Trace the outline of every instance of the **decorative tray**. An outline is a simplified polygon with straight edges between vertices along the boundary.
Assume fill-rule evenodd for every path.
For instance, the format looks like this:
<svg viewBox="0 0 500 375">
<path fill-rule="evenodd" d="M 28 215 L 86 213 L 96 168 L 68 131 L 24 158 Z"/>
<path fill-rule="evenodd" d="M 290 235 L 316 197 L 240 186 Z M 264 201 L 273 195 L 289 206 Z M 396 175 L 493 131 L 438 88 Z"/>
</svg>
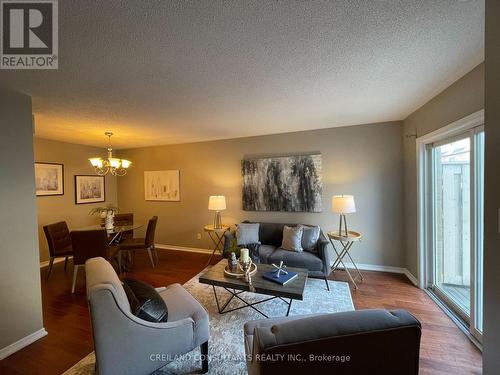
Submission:
<svg viewBox="0 0 500 375">
<path fill-rule="evenodd" d="M 230 271 L 227 265 L 226 265 L 224 269 L 224 274 L 229 277 L 234 278 L 243 278 L 245 277 L 245 273 L 238 268 L 239 269 L 235 272 Z M 250 267 L 250 271 L 249 275 L 252 276 L 257 272 L 257 265 L 254 263 L 252 263 Z"/>
</svg>

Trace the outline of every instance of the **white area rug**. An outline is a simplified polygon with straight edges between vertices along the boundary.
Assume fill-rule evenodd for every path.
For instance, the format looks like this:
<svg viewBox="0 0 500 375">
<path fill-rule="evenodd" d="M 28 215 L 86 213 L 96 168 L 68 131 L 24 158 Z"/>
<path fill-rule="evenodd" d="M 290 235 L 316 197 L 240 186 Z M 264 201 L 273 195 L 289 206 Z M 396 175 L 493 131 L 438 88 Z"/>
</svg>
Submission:
<svg viewBox="0 0 500 375">
<path fill-rule="evenodd" d="M 198 274 L 183 285 L 207 310 L 210 317 L 209 366 L 209 374 L 247 374 L 244 355 L 243 334 L 243 326 L 245 322 L 264 318 L 251 308 L 246 308 L 225 314 L 219 315 L 213 294 L 212 286 L 198 283 Z M 317 313 L 324 313 L 348 311 L 354 310 L 352 299 L 348 284 L 344 282 L 329 281 L 331 291 L 327 291 L 324 280 L 318 279 L 308 279 L 305 290 L 303 301 L 293 301 L 289 316 Z M 199 349 L 195 349 L 182 358 L 174 361 L 159 370 L 155 374 L 186 374 L 199 373 L 201 366 L 199 359 Z M 63 374 L 65 375 L 89 375 L 94 374 L 95 353 L 91 353 Z M 271 317 L 280 317 L 286 315 L 287 305 L 278 299 L 258 305 L 259 309 Z M 256 301 L 269 297 L 257 294 L 245 293 L 241 297 L 250 302 Z M 230 294 L 218 287 L 217 292 L 221 302 Z M 233 298 L 228 308 L 235 307 L 243 303 Z"/>
</svg>

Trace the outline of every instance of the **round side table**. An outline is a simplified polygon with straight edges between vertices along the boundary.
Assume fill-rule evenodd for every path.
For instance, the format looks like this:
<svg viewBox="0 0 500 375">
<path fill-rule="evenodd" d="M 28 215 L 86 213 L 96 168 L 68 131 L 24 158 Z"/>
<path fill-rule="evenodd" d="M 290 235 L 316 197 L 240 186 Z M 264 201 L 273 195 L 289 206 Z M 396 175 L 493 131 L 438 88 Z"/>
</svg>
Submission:
<svg viewBox="0 0 500 375">
<path fill-rule="evenodd" d="M 340 233 L 337 231 L 333 231 L 326 233 L 329 239 L 337 256 L 337 258 L 334 263 L 331 269 L 334 273 L 339 267 L 339 265 L 342 265 L 354 287 L 354 290 L 358 288 L 355 280 L 358 276 L 361 280 L 365 280 L 363 276 L 359 270 L 356 264 L 349 253 L 352 246 L 355 242 L 361 241 L 362 235 L 361 233 L 353 231 L 348 231 L 347 235 L 344 233 Z M 357 275 L 353 278 L 350 272 L 344 263 L 343 260 L 345 256 L 348 256 L 356 271 Z M 340 244 L 342 248 L 340 252 L 336 249 L 335 243 L 336 241 L 338 246 Z"/>
<path fill-rule="evenodd" d="M 211 260 L 218 250 L 222 255 L 223 251 L 222 245 L 225 233 L 230 230 L 230 226 L 224 225 L 220 228 L 215 228 L 213 224 L 204 226 L 204 231 L 207 232 L 213 243 L 214 247 L 209 259 L 207 263 L 207 267 L 210 264 Z"/>
</svg>

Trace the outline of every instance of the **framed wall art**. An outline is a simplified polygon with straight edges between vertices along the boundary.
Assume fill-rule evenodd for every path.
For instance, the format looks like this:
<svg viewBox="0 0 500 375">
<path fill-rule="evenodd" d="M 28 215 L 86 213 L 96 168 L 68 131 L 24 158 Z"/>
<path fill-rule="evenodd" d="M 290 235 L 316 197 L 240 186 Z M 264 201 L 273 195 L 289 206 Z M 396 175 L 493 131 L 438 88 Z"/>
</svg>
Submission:
<svg viewBox="0 0 500 375">
<path fill-rule="evenodd" d="M 162 171 L 145 171 L 144 174 L 145 198 L 146 201 L 180 201 L 180 170 L 164 170 Z"/>
<path fill-rule="evenodd" d="M 75 175 L 75 204 L 84 204 L 101 202 L 105 201 L 105 176 L 87 175 Z"/>
<path fill-rule="evenodd" d="M 41 163 L 37 162 L 34 164 L 35 174 L 35 186 L 36 196 L 51 196 L 64 195 L 64 168 L 63 164 L 55 163 Z"/>
<path fill-rule="evenodd" d="M 298 212 L 322 212 L 322 164 L 321 153 L 312 155 L 302 155 L 242 160 L 243 189 L 242 194 L 243 211 L 275 211 Z"/>
</svg>

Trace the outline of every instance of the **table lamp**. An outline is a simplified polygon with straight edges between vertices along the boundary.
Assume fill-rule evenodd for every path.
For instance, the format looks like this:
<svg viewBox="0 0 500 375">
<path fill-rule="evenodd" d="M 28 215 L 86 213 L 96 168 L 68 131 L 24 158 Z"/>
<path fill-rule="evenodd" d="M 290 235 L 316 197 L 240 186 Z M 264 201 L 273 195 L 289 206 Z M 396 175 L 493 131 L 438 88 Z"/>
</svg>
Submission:
<svg viewBox="0 0 500 375">
<path fill-rule="evenodd" d="M 214 221 L 213 226 L 214 224 L 214 229 L 221 229 L 222 227 L 222 223 L 220 211 L 225 210 L 226 208 L 226 203 L 225 196 L 210 196 L 209 199 L 208 209 L 211 211 L 215 211 Z"/>
<path fill-rule="evenodd" d="M 332 197 L 332 212 L 340 214 L 339 235 L 343 235 L 348 236 L 348 231 L 345 214 L 354 213 L 356 212 L 356 209 L 353 195 L 336 195 Z M 342 229 L 344 223 L 344 233 Z"/>
</svg>

